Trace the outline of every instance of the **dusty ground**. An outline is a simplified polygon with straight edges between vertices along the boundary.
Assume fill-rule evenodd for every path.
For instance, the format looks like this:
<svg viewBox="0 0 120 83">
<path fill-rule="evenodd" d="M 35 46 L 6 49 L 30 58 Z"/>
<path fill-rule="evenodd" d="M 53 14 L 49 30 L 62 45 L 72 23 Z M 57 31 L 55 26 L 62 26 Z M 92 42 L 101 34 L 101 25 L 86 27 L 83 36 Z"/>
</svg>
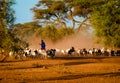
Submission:
<svg viewBox="0 0 120 83">
<path fill-rule="evenodd" d="M 5 62 L 0 62 L 0 83 L 119 83 L 120 81 L 120 57 L 56 57 L 58 58 L 44 60 L 38 59 L 25 59 L 24 61 L 18 60 L 8 60 Z"/>
</svg>

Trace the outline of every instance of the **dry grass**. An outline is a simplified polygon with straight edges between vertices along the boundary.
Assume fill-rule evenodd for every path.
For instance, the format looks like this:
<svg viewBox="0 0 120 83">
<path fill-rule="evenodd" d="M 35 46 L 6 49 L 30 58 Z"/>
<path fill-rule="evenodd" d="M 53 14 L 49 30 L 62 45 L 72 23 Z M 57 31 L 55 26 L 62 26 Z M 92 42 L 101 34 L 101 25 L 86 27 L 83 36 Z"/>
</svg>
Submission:
<svg viewBox="0 0 120 83">
<path fill-rule="evenodd" d="M 19 60 L 12 60 L 12 61 L 8 59 L 8 61 L 1 63 L 0 64 L 0 83 L 62 83 L 60 82 L 65 83 L 119 83 L 120 81 L 120 57 L 61 57 L 59 58 L 44 60 L 37 59 L 33 60 L 28 59 L 23 61 Z"/>
</svg>

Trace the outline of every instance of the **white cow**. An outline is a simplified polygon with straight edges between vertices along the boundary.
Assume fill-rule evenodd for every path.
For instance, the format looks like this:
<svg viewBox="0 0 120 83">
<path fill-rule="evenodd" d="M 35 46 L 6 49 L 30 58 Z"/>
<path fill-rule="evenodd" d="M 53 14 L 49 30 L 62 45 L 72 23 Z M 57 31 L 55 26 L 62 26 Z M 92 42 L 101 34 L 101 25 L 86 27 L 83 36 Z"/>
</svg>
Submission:
<svg viewBox="0 0 120 83">
<path fill-rule="evenodd" d="M 47 57 L 47 55 L 46 50 L 43 50 L 39 49 L 38 51 L 42 59 L 46 59 Z"/>
</svg>

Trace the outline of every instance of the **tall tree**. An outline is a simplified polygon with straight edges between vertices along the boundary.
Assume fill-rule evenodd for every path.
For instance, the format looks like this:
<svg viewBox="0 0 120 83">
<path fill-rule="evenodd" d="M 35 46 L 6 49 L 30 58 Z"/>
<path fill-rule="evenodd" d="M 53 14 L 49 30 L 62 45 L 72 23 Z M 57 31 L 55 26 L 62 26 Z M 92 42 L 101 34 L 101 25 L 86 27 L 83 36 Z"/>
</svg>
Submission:
<svg viewBox="0 0 120 83">
<path fill-rule="evenodd" d="M 93 26 L 95 30 L 95 32 L 101 43 L 103 43 L 105 46 L 114 47 L 120 48 L 120 0 L 106 0 L 105 3 L 99 6 L 94 7 L 94 12 L 91 17 L 92 18 L 92 22 L 91 20 Z"/>
<path fill-rule="evenodd" d="M 12 42 L 10 44 L 11 39 L 9 33 L 9 29 L 6 27 L 10 27 L 9 28 L 13 25 L 14 19 L 14 15 L 13 17 L 14 11 L 11 7 L 11 5 L 15 4 L 14 3 L 13 0 L 0 0 L 0 41 L 1 39 L 0 44 L 1 46 L 0 47 L 7 49 L 8 47 L 8 50 L 10 45 L 11 48 Z M 9 45 L 7 45 L 8 43 Z"/>
<path fill-rule="evenodd" d="M 83 25 L 89 25 L 89 23 L 87 22 L 90 18 L 90 14 L 92 11 L 92 7 L 97 3 L 99 3 L 94 1 L 91 2 L 90 0 L 84 0 L 86 1 L 80 0 L 48 0 L 50 1 L 43 0 L 39 0 L 39 1 L 34 8 L 30 9 L 34 12 L 34 15 L 35 19 L 39 20 L 40 23 L 42 21 L 45 25 L 46 21 L 48 23 L 60 23 L 60 24 L 65 26 L 63 27 L 66 27 L 66 23 L 70 21 L 72 22 L 72 28 L 74 28 L 76 24 L 76 22 L 79 26 L 80 28 Z M 82 17 L 85 20 L 81 20 Z M 100 3 L 100 1 L 98 2 Z M 77 20 L 76 18 L 77 16 Z"/>
<path fill-rule="evenodd" d="M 44 23 L 45 25 L 45 23 L 48 24 L 48 23 L 51 24 L 49 23 L 54 24 L 59 24 L 63 27 L 66 27 L 67 15 L 68 9 L 66 3 L 62 0 L 48 0 L 50 1 L 44 0 L 39 0 L 39 1 L 34 8 L 30 9 L 34 12 L 34 15 L 35 19 L 36 19 L 40 22 Z"/>
<path fill-rule="evenodd" d="M 77 28 L 81 28 L 83 24 L 84 25 L 90 26 L 89 25 L 93 26 L 95 32 L 97 37 L 98 37 L 105 46 L 116 47 L 120 48 L 120 33 L 119 35 L 120 27 L 120 0 L 86 0 L 54 0 L 50 0 L 49 2 L 45 0 L 39 0 L 38 4 L 33 8 L 34 14 L 36 19 L 40 19 L 39 20 L 42 21 L 41 19 L 48 20 L 55 23 L 55 22 L 60 20 L 60 21 L 65 23 L 68 21 L 66 20 L 71 20 L 73 24 L 73 29 L 76 23 L 78 23 L 79 27 Z M 81 22 L 80 17 L 84 18 Z M 77 19 L 74 18 L 77 17 Z"/>
<path fill-rule="evenodd" d="M 85 18 L 85 22 L 86 21 L 87 21 L 86 19 L 89 19 L 89 21 L 92 25 L 94 29 L 94 31 L 99 40 L 99 42 L 103 44 L 107 47 L 113 47 L 120 48 L 120 32 L 119 34 L 120 30 L 120 11 L 119 13 L 120 9 L 120 0 L 91 0 L 93 1 L 89 0 L 84 0 L 86 1 L 80 0 L 73 0 L 72 4 L 74 7 L 73 15 L 81 16 Z"/>
<path fill-rule="evenodd" d="M 4 57 L 2 61 L 4 61 L 8 55 L 8 53 L 11 49 L 12 50 L 17 52 L 19 49 L 20 48 L 23 46 L 25 46 L 27 43 L 23 41 L 16 37 L 16 35 L 14 33 L 14 29 L 11 27 L 14 25 L 14 21 L 15 17 L 14 19 L 14 13 L 15 13 L 13 9 L 12 10 L 12 5 L 15 4 L 14 0 L 0 0 L 0 50 L 3 49 L 4 49 L 6 57 Z"/>
</svg>

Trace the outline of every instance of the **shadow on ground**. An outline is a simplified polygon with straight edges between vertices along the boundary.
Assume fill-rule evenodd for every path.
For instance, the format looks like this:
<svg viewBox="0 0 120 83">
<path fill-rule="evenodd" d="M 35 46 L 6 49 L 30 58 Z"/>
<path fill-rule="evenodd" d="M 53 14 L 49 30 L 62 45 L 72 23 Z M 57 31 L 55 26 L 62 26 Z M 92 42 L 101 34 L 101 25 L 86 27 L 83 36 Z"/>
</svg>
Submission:
<svg viewBox="0 0 120 83">
<path fill-rule="evenodd" d="M 61 60 L 75 60 L 88 59 L 101 59 L 110 58 L 112 57 L 99 56 L 90 57 L 86 57 L 74 56 L 67 56 L 63 57 L 54 57 L 53 60 L 55 59 L 56 61 L 56 59 Z"/>
<path fill-rule="evenodd" d="M 31 65 L 33 66 L 25 67 L 16 67 L 12 68 L 13 65 L 9 64 L 4 65 L 6 64 L 2 65 L 0 65 L 1 66 L 7 66 L 4 68 L 0 68 L 0 70 L 13 70 L 24 69 L 28 69 L 37 68 L 41 68 L 46 67 L 47 68 L 60 65 L 68 66 L 79 65 L 85 64 L 96 63 L 94 62 L 86 62 L 74 61 L 76 62 L 72 61 L 74 62 L 67 62 L 60 64 L 62 63 L 58 64 L 41 64 L 35 63 Z"/>
<path fill-rule="evenodd" d="M 70 75 L 64 76 L 51 78 L 40 80 L 43 81 L 47 81 L 60 80 L 72 80 L 81 78 L 92 77 L 101 76 L 105 76 L 109 77 L 107 76 L 111 77 L 116 76 L 120 76 L 120 72 L 112 72 L 108 73 L 104 73 L 92 74 L 84 74 Z"/>
<path fill-rule="evenodd" d="M 64 66 L 69 66 L 76 65 L 87 64 L 94 63 L 96 62 L 67 62 L 62 64 L 66 65 Z"/>
</svg>

